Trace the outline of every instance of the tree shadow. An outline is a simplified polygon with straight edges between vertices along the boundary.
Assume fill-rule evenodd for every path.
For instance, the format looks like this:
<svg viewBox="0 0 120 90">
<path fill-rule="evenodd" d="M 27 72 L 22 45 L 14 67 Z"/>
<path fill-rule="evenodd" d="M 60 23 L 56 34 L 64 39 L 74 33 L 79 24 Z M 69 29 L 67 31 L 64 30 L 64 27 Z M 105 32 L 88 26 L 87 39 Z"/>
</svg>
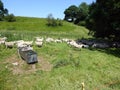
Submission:
<svg viewBox="0 0 120 90">
<path fill-rule="evenodd" d="M 94 50 L 92 51 L 96 50 L 107 54 L 112 55 L 116 57 L 120 58 L 120 48 L 108 48 L 104 49 L 96 48 L 89 48 L 89 50 Z"/>
<path fill-rule="evenodd" d="M 112 41 L 107 40 L 103 39 L 90 38 L 86 39 L 83 38 L 83 39 L 78 40 L 78 42 L 82 42 L 84 44 L 89 43 L 90 44 L 89 47 L 90 45 L 89 50 L 95 51 L 95 50 L 105 53 L 115 56 L 119 58 L 120 58 L 120 48 L 116 48 L 114 47 L 113 49 L 112 45 Z M 92 47 L 93 43 L 105 43 L 109 45 L 109 47 L 107 48 L 96 48 Z"/>
</svg>

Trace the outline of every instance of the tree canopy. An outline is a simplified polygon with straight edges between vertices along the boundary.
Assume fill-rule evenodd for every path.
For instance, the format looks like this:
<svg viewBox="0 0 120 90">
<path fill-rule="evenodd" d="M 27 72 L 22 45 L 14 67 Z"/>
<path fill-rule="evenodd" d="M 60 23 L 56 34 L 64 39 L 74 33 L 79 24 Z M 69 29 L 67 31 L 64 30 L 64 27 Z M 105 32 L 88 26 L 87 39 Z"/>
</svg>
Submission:
<svg viewBox="0 0 120 90">
<path fill-rule="evenodd" d="M 65 16 L 64 20 L 74 22 L 76 20 L 78 11 L 78 7 L 74 5 L 71 5 L 71 6 L 67 8 L 64 12 Z"/>
<path fill-rule="evenodd" d="M 91 3 L 93 4 L 88 5 L 85 3 L 84 2 L 79 5 L 78 7 L 74 5 L 71 6 L 66 9 L 65 10 L 64 12 L 65 16 L 65 20 L 69 21 L 70 18 L 71 22 L 73 22 L 78 25 L 83 25 L 90 29 L 90 34 L 93 33 L 91 34 L 98 38 L 100 37 L 101 38 L 106 38 L 112 40 L 120 41 L 120 0 L 96 0 L 96 2 Z"/>
<path fill-rule="evenodd" d="M 8 9 L 4 8 L 4 5 L 1 0 L 0 1 L 0 21 L 7 20 L 5 21 L 11 22 L 15 21 L 15 18 L 13 14 L 9 14 L 8 11 Z"/>
<path fill-rule="evenodd" d="M 89 5 L 88 5 L 84 2 L 82 3 L 78 6 L 78 7 L 74 5 L 69 6 L 64 12 L 65 16 L 64 20 L 68 21 L 73 22 L 76 24 L 78 24 L 80 22 L 85 20 L 88 14 L 88 9 L 89 11 L 88 7 L 89 9 Z"/>
<path fill-rule="evenodd" d="M 90 6 L 89 12 L 89 16 L 87 22 L 87 26 L 90 30 L 94 32 L 94 36 L 97 37 L 107 38 L 113 40 L 118 40 L 116 41 L 120 40 L 120 36 L 119 38 L 120 34 L 120 1 L 118 0 L 96 0 L 96 3 L 92 3 Z"/>
</svg>

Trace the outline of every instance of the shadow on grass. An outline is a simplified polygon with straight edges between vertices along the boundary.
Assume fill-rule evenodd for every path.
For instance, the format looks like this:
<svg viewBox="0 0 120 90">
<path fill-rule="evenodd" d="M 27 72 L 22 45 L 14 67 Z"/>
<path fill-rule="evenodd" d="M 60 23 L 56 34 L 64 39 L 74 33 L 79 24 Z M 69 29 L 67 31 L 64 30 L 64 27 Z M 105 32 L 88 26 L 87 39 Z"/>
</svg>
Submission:
<svg viewBox="0 0 120 90">
<path fill-rule="evenodd" d="M 95 50 L 108 54 L 115 56 L 119 58 L 120 58 L 120 48 L 109 48 L 105 49 L 95 48 L 91 48 L 89 49 L 94 51 Z"/>
<path fill-rule="evenodd" d="M 120 58 L 120 48 L 112 48 L 112 41 L 101 39 L 92 38 L 84 39 L 85 38 L 79 40 L 79 38 L 77 41 L 78 43 L 81 42 L 84 44 L 86 44 L 90 46 L 89 50 L 93 50 L 94 51 L 95 50 L 106 53 L 107 54 L 109 54 L 117 57 Z M 95 43 L 99 43 L 108 45 L 110 47 L 104 48 L 94 48 L 91 46 Z"/>
</svg>

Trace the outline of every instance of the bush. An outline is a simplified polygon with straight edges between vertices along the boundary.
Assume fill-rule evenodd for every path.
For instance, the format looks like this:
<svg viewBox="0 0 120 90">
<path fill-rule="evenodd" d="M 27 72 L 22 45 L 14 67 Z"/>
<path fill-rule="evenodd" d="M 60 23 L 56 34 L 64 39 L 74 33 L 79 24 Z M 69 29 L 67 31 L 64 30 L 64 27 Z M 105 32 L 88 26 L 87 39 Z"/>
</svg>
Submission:
<svg viewBox="0 0 120 90">
<path fill-rule="evenodd" d="M 12 14 L 8 14 L 10 15 L 5 16 L 5 20 L 9 22 L 13 22 L 16 21 L 15 16 Z"/>
<path fill-rule="evenodd" d="M 62 26 L 63 25 L 62 20 L 58 19 L 57 20 L 53 18 L 55 17 L 52 16 L 52 14 L 49 14 L 47 18 L 47 25 L 50 26 L 54 26 L 52 27 L 58 26 Z"/>
</svg>

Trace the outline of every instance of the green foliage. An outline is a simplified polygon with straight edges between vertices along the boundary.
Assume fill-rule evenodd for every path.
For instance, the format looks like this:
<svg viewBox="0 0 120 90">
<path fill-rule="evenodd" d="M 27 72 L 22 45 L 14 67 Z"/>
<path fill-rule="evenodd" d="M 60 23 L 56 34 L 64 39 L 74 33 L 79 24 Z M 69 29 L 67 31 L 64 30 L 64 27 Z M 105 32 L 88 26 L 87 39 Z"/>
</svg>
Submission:
<svg viewBox="0 0 120 90">
<path fill-rule="evenodd" d="M 85 21 L 88 15 L 89 9 L 89 5 L 88 5 L 84 2 L 80 4 L 78 8 L 80 10 L 78 12 L 76 21 L 74 23 L 79 25 L 79 23 Z"/>
<path fill-rule="evenodd" d="M 77 24 L 80 26 L 86 26 L 86 22 L 85 21 L 81 21 Z"/>
<path fill-rule="evenodd" d="M 120 10 L 120 1 L 116 0 L 109 0 L 101 1 L 97 0 L 96 3 L 92 3 L 90 7 L 89 17 L 87 19 L 87 27 L 93 31 L 94 31 L 94 36 L 97 37 L 106 38 L 106 37 L 112 40 L 115 40 L 120 41 L 120 37 L 119 39 L 120 33 L 120 12 L 119 14 Z"/>
<path fill-rule="evenodd" d="M 74 5 L 72 5 L 68 7 L 64 12 L 65 16 L 64 20 L 68 21 L 73 22 L 76 20 L 78 11 L 78 7 Z"/>
<path fill-rule="evenodd" d="M 4 9 L 4 6 L 1 0 L 0 1 L 0 21 L 3 21 L 4 20 L 4 16 L 8 15 L 8 11 L 5 7 Z"/>
<path fill-rule="evenodd" d="M 3 18 L 5 19 L 5 20 L 9 22 L 13 22 L 16 21 L 15 16 L 13 14 L 9 14 Z"/>
<path fill-rule="evenodd" d="M 10 23 L 12 22 L 0 22 L 1 26 L 0 24 L 0 32 L 2 36 L 6 36 L 6 32 L 7 34 L 11 34 L 12 41 L 13 40 L 15 40 L 12 38 L 17 38 L 17 41 L 19 37 L 21 39 L 25 38 L 23 39 L 27 38 L 29 41 L 29 39 L 34 37 L 37 36 L 43 36 L 45 35 L 47 37 L 55 37 L 60 38 L 62 34 L 63 37 L 75 38 L 90 37 L 86 34 L 88 34 L 88 30 L 86 28 L 82 27 L 78 27 L 75 25 L 71 23 L 65 21 L 60 21 L 61 22 L 62 22 L 63 25 L 62 26 L 52 27 L 51 26 L 49 27 L 46 25 L 47 21 L 45 18 L 36 18 L 20 17 L 16 17 L 16 22 Z M 58 24 L 59 22 L 59 21 L 58 19 L 57 22 Z M 13 35 L 15 34 L 16 36 Z"/>
<path fill-rule="evenodd" d="M 75 23 L 76 24 L 81 25 L 79 23 L 86 20 L 86 18 L 88 15 L 89 9 L 89 5 L 88 5 L 84 2 L 80 4 L 79 7 L 78 7 L 74 5 L 72 5 L 69 7 L 64 11 L 65 17 L 64 19 L 67 21 L 70 21 Z"/>
<path fill-rule="evenodd" d="M 58 19 L 57 20 L 53 18 L 55 17 L 52 16 L 52 14 L 49 14 L 47 18 L 47 25 L 50 26 L 56 27 L 57 26 L 62 26 L 63 25 L 62 20 Z"/>
</svg>

